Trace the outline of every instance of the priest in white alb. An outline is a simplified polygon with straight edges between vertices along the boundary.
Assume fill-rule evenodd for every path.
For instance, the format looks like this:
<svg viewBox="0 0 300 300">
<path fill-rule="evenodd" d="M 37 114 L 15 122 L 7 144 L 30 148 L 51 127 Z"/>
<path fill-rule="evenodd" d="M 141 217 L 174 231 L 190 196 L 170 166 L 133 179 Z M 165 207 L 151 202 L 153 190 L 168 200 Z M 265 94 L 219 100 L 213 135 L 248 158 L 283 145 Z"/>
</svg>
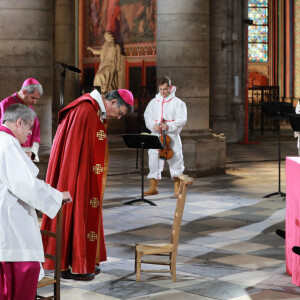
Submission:
<svg viewBox="0 0 300 300">
<path fill-rule="evenodd" d="M 22 299 L 31 300 L 35 299 L 36 290 L 40 273 L 43 274 L 40 263 L 44 261 L 44 254 L 41 236 L 38 223 L 37 215 L 35 209 L 39 210 L 48 215 L 49 217 L 54 218 L 63 203 L 68 203 L 72 201 L 69 192 L 60 192 L 36 177 L 38 174 L 38 169 L 22 149 L 21 144 L 25 142 L 30 134 L 36 114 L 33 110 L 23 104 L 11 104 L 5 111 L 3 118 L 3 123 L 0 127 L 0 299 Z"/>
</svg>

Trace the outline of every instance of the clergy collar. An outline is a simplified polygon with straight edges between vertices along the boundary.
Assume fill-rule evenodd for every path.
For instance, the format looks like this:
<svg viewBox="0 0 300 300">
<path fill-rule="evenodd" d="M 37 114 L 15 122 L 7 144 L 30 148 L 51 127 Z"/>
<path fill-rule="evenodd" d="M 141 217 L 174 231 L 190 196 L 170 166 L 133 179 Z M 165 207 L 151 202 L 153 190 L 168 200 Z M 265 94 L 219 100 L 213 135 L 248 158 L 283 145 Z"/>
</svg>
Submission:
<svg viewBox="0 0 300 300">
<path fill-rule="evenodd" d="M 3 124 L 1 125 L 0 126 L 0 131 L 3 131 L 13 136 L 14 138 L 15 136 L 11 130 L 7 125 Z"/>
<path fill-rule="evenodd" d="M 100 118 L 101 120 L 106 119 L 106 111 L 101 94 L 95 89 L 96 90 L 93 90 L 90 94 L 90 95 L 98 104 L 100 108 Z"/>
<path fill-rule="evenodd" d="M 23 100 L 20 98 L 17 92 L 16 92 L 12 95 L 14 99 L 18 102 L 22 104 L 24 104 Z"/>
</svg>

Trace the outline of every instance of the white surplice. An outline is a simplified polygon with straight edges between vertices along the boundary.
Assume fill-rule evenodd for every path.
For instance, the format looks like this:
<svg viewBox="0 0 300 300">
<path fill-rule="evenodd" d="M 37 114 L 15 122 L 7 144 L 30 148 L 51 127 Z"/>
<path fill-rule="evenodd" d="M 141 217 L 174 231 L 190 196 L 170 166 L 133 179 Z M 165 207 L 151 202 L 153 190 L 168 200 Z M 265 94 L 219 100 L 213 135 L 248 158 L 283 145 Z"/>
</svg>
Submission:
<svg viewBox="0 0 300 300">
<path fill-rule="evenodd" d="M 0 261 L 6 262 L 35 261 L 44 262 L 44 254 L 42 242 L 37 216 L 35 209 L 47 214 L 50 218 L 54 218 L 61 206 L 63 197 L 62 193 L 51 187 L 43 181 L 36 178 L 39 170 L 23 151 L 18 140 L 8 133 L 1 131 L 0 134 Z"/>
</svg>

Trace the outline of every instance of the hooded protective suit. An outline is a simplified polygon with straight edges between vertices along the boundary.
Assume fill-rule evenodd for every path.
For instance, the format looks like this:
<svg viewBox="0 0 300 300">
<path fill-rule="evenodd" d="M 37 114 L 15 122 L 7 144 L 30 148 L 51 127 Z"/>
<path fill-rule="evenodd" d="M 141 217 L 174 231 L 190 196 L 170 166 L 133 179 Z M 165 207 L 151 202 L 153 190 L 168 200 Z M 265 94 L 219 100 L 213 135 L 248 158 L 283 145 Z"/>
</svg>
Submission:
<svg viewBox="0 0 300 300">
<path fill-rule="evenodd" d="M 171 139 L 170 147 L 173 151 L 173 157 L 167 161 L 169 165 L 171 176 L 172 178 L 177 177 L 184 172 L 184 165 L 181 140 L 179 135 L 187 120 L 187 110 L 184 102 L 175 96 L 176 86 L 170 86 L 170 94 L 165 98 L 158 93 L 155 98 L 150 101 L 145 111 L 144 115 L 146 126 L 154 135 L 161 135 L 153 129 L 155 124 L 161 124 L 164 119 L 169 128 L 167 132 Z M 159 150 L 155 149 L 149 149 L 148 153 L 149 155 L 149 167 L 150 171 L 148 175 L 149 180 L 152 178 L 157 180 L 161 180 L 161 173 L 164 167 L 164 160 L 159 158 Z"/>
</svg>

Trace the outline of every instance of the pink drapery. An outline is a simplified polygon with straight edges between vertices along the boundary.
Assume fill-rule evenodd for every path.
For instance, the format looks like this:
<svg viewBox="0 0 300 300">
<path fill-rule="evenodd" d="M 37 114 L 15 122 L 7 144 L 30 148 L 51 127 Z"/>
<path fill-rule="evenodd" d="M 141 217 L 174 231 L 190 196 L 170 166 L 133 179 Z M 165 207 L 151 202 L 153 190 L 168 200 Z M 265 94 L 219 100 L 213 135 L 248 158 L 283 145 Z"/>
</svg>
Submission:
<svg viewBox="0 0 300 300">
<path fill-rule="evenodd" d="M 292 283 L 300 287 L 300 256 L 292 252 L 293 246 L 300 246 L 300 195 L 299 191 L 300 173 L 300 157 L 287 157 L 286 160 L 286 245 L 285 249 L 286 253 L 286 269 L 288 274 L 292 276 Z"/>
</svg>

